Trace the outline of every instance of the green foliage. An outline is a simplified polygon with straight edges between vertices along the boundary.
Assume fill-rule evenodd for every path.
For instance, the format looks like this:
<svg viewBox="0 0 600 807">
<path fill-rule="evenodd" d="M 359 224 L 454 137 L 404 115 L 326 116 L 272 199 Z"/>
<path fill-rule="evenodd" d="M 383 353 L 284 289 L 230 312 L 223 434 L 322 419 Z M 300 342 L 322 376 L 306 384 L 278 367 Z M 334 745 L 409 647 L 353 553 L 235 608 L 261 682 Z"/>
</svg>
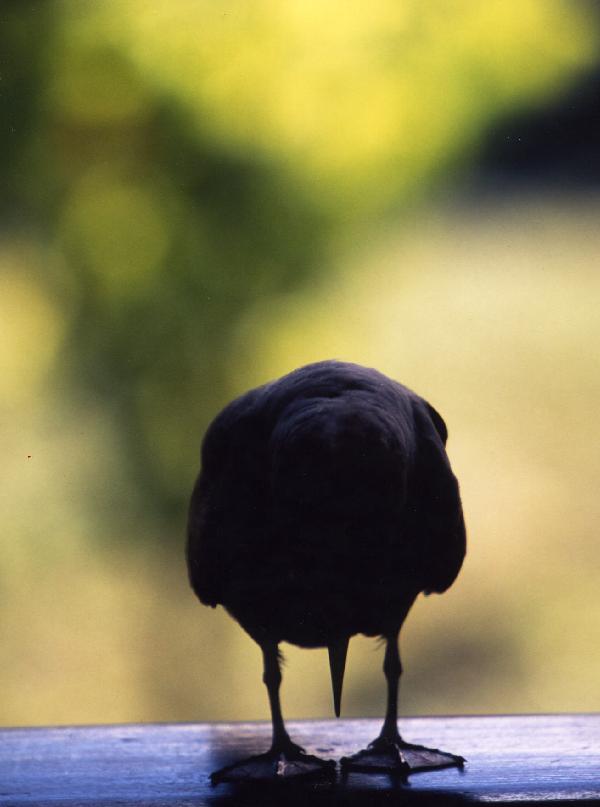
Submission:
<svg viewBox="0 0 600 807">
<path fill-rule="evenodd" d="M 3 138 L 4 208 L 10 229 L 52 251 L 44 270 L 30 269 L 32 287 L 41 288 L 67 323 L 60 357 L 71 384 L 101 397 L 114 418 L 134 479 L 158 514 L 180 514 L 197 461 L 197 444 L 208 419 L 229 395 L 226 380 L 236 322 L 258 301 L 305 285 L 328 269 L 341 244 L 358 240 L 370 221 L 419 200 L 438 176 L 469 158 L 487 129 L 504 114 L 552 97 L 592 60 L 597 38 L 582 6 L 555 0 L 473 2 L 318 2 L 145 2 L 133 0 L 87 3 L 57 2 L 9 4 L 3 28 L 8 68 L 3 84 L 9 124 Z"/>
</svg>

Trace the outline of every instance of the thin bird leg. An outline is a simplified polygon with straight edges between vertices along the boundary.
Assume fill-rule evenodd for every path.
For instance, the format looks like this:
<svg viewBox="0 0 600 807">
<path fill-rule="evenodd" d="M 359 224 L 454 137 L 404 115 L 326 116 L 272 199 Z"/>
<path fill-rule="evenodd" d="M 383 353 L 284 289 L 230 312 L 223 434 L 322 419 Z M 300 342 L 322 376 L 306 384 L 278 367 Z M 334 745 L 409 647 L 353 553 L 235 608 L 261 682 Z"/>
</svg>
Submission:
<svg viewBox="0 0 600 807">
<path fill-rule="evenodd" d="M 387 683 L 387 703 L 385 719 L 380 734 L 368 747 L 349 757 L 344 757 L 341 761 L 342 769 L 352 769 L 366 771 L 384 771 L 394 776 L 405 777 L 410 771 L 410 767 L 402 752 L 403 743 L 398 732 L 397 721 L 399 680 L 402 670 L 398 649 L 398 631 L 386 635 L 386 648 L 383 668 Z"/>
<path fill-rule="evenodd" d="M 394 633 L 386 637 L 387 642 L 383 668 L 388 688 L 387 706 L 385 719 L 379 737 L 369 746 L 377 751 L 387 748 L 394 749 L 393 753 L 399 753 L 399 759 L 409 765 L 411 769 L 423 768 L 428 769 L 450 766 L 462 766 L 465 761 L 463 757 L 427 747 L 406 742 L 401 737 L 397 727 L 398 696 L 399 682 L 402 670 L 398 647 L 398 634 Z"/>
<path fill-rule="evenodd" d="M 280 705 L 279 691 L 282 679 L 279 660 L 278 648 L 276 642 L 262 645 L 264 668 L 263 681 L 267 689 L 270 704 L 272 723 L 272 745 L 271 750 L 275 752 L 294 749 L 299 751 L 303 750 L 292 742 L 285 728 Z"/>
<path fill-rule="evenodd" d="M 383 771 L 395 776 L 403 777 L 415 770 L 431 770 L 454 766 L 461 767 L 464 763 L 464 758 L 436 749 L 405 742 L 400 736 L 397 725 L 399 679 L 403 672 L 398 649 L 398 632 L 386 635 L 386 648 L 383 669 L 387 683 L 387 705 L 385 719 L 379 736 L 365 749 L 349 757 L 344 757 L 341 761 L 342 769 L 369 772 Z"/>
<path fill-rule="evenodd" d="M 386 647 L 383 668 L 387 683 L 387 704 L 385 720 L 379 736 L 382 740 L 393 742 L 400 742 L 400 737 L 397 726 L 399 680 L 402 673 L 402 667 L 398 647 L 398 633 L 386 637 Z"/>
<path fill-rule="evenodd" d="M 323 759 L 305 753 L 303 749 L 291 740 L 285 728 L 280 705 L 279 693 L 282 677 L 280 667 L 277 642 L 270 642 L 261 645 L 264 664 L 263 680 L 267 688 L 272 716 L 272 744 L 269 751 L 240 761 L 214 772 L 211 776 L 212 783 L 217 784 L 221 782 L 248 782 L 256 780 L 277 780 L 293 778 L 325 776 L 330 777 L 335 775 L 335 761 Z"/>
</svg>

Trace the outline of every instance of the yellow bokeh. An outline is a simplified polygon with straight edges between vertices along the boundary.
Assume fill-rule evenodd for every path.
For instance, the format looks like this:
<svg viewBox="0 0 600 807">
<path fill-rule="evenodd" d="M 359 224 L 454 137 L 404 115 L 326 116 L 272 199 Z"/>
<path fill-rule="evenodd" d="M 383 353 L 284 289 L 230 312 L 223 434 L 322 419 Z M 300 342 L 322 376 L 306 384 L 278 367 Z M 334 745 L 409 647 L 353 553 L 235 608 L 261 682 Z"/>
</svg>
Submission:
<svg viewBox="0 0 600 807">
<path fill-rule="evenodd" d="M 127 182 L 122 178 L 96 169 L 83 177 L 72 193 L 65 211 L 63 227 L 63 239 L 79 252 L 95 278 L 100 295 L 113 299 L 128 298 L 144 294 L 145 289 L 157 282 L 169 244 L 168 220 L 160 196 L 160 188 L 139 182 Z"/>
<path fill-rule="evenodd" d="M 141 0 L 104 4 L 96 18 L 97 34 L 108 44 L 120 43 L 135 67 L 188 109 L 202 137 L 212 137 L 242 153 L 256 151 L 285 166 L 329 206 L 343 202 L 351 208 L 377 207 L 399 193 L 415 194 L 417 182 L 437 171 L 440 161 L 458 157 L 479 139 L 482 119 L 494 108 L 494 119 L 510 108 L 540 103 L 567 85 L 572 76 L 593 63 L 598 47 L 597 34 L 583 10 L 560 0 L 474 3 L 469 0 L 397 3 L 392 0 L 349 4 L 343 0 L 327 3 L 263 0 L 254 3 L 208 2 L 153 3 L 151 14 Z"/>
<path fill-rule="evenodd" d="M 52 367 L 64 333 L 64 324 L 59 307 L 39 281 L 39 273 L 43 258 L 31 244 L 17 243 L 0 246 L 0 394 L 4 405 L 8 410 L 29 400 L 39 394 L 44 380 Z"/>
</svg>

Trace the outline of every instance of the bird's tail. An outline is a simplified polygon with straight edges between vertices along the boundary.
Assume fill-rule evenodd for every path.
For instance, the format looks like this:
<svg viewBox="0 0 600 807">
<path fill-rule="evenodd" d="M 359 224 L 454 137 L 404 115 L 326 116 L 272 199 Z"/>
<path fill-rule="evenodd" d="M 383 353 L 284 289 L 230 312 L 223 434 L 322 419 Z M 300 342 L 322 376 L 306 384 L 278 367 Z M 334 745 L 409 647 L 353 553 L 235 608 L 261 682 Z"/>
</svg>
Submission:
<svg viewBox="0 0 600 807">
<path fill-rule="evenodd" d="M 343 637 L 343 638 L 331 643 L 328 647 L 331 677 L 334 703 L 334 709 L 336 717 L 340 718 L 341 708 L 341 699 L 347 652 L 350 637 Z"/>
</svg>

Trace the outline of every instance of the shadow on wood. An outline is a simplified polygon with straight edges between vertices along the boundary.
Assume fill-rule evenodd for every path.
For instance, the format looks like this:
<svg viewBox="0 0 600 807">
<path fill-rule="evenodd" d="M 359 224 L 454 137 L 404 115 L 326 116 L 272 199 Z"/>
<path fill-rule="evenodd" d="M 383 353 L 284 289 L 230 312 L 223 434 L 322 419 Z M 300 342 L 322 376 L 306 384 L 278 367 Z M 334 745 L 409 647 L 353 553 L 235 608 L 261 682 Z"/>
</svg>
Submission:
<svg viewBox="0 0 600 807">
<path fill-rule="evenodd" d="M 352 776 L 348 783 L 319 785 L 312 783 L 289 782 L 281 783 L 248 783 L 235 787 L 226 795 L 208 796 L 207 803 L 212 807 L 281 807 L 305 807 L 309 804 L 313 807 L 354 807 L 390 807 L 397 805 L 401 807 L 456 807 L 474 803 L 473 799 L 456 793 L 425 790 L 411 792 L 410 785 L 389 782 L 389 777 L 383 776 L 378 788 L 357 785 L 355 781 L 358 777 Z M 387 787 L 383 780 L 388 779 Z"/>
</svg>

